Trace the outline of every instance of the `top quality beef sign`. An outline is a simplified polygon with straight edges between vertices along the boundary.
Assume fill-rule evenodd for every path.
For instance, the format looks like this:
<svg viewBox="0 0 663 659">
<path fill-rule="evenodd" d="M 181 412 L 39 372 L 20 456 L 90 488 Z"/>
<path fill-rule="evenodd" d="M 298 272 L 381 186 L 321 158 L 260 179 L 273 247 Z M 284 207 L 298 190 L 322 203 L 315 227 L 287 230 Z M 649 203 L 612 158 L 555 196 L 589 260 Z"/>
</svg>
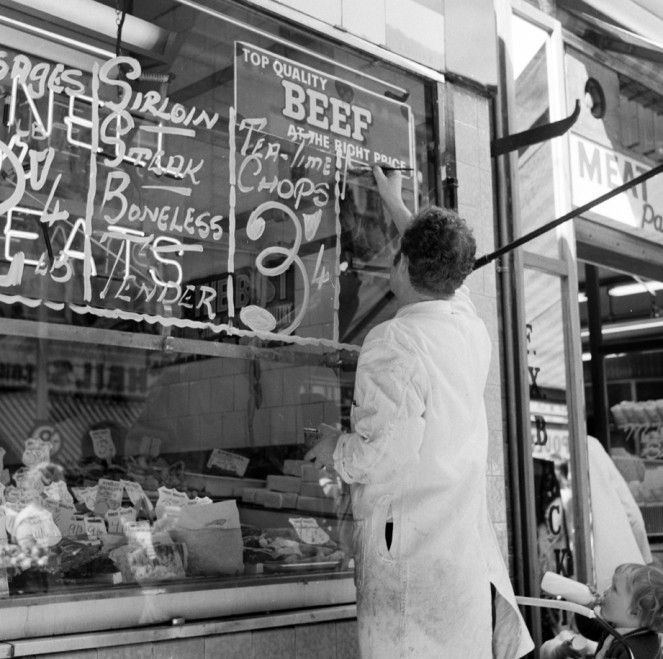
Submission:
<svg viewBox="0 0 663 659">
<path fill-rule="evenodd" d="M 266 119 L 264 132 L 291 141 L 306 141 L 310 146 L 329 153 L 341 155 L 350 166 L 378 164 L 394 167 L 412 167 L 413 153 L 410 107 L 405 104 L 374 93 L 313 68 L 249 44 L 236 42 L 236 109 L 239 116 Z"/>
</svg>

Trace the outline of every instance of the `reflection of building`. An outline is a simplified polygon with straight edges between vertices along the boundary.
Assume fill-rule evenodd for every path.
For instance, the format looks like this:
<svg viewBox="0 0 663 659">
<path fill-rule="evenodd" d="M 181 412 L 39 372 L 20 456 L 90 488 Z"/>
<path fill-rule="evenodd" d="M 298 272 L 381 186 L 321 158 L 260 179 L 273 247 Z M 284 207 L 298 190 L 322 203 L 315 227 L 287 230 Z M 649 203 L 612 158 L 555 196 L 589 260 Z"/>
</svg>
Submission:
<svg viewBox="0 0 663 659">
<path fill-rule="evenodd" d="M 123 644 L 127 657 L 156 651 L 195 656 L 214 654 L 308 656 L 323 650 L 332 657 L 354 656 L 354 590 L 348 541 L 351 521 L 346 491 L 300 464 L 305 430 L 322 422 L 348 424 L 357 352 L 368 330 L 395 312 L 387 280 L 395 248 L 393 225 L 381 208 L 367 165 L 376 162 L 413 169 L 404 178 L 404 197 L 411 208 L 432 202 L 456 205 L 474 227 L 482 253 L 494 248 L 490 105 L 496 86 L 496 41 L 492 1 L 325 3 L 150 0 L 133 3 L 128 15 L 112 0 L 52 4 L 33 0 L 2 0 L 0 88 L 5 120 L 0 128 L 2 239 L 0 266 L 0 440 L 6 448 L 6 497 L 19 508 L 36 496 L 64 539 L 51 545 L 49 569 L 35 562 L 21 572 L 10 565 L 0 638 L 16 646 L 35 636 L 45 639 L 35 655 Z M 500 369 L 496 359 L 487 393 L 491 422 L 490 511 L 505 553 L 508 548 Z M 65 467 L 65 480 L 51 482 L 43 497 L 21 467 L 29 434 L 31 455 L 48 456 Z M 498 345 L 496 291 L 491 268 L 469 280 L 474 298 Z M 224 508 L 204 529 L 174 528 L 185 502 L 188 519 Z M 26 617 L 26 597 L 40 615 Z M 183 544 L 194 561 L 182 565 Z"/>
<path fill-rule="evenodd" d="M 655 412 L 660 393 L 662 344 L 660 314 L 663 247 L 659 221 L 663 179 L 658 174 L 585 211 L 579 217 L 537 237 L 505 261 L 513 274 L 503 276 L 514 293 L 503 298 L 514 308 L 506 317 L 512 331 L 504 333 L 507 346 L 521 356 L 520 384 L 515 384 L 513 406 L 526 399 L 528 414 L 512 409 L 513 427 L 528 427 L 534 445 L 522 456 L 521 505 L 523 555 L 535 557 L 524 569 L 535 592 L 540 574 L 531 522 L 537 512 L 527 509 L 530 458 L 556 460 L 568 456 L 573 496 L 575 575 L 584 582 L 592 579 L 593 559 L 585 436 L 588 430 L 610 449 L 640 502 L 654 547 L 662 532 L 653 520 L 662 503 L 656 493 L 661 470 L 654 454 L 662 423 Z M 497 161 L 508 180 L 505 188 L 514 203 L 505 206 L 514 221 L 503 223 L 506 240 L 525 235 L 660 166 L 663 134 L 663 79 L 661 75 L 663 13 L 658 5 L 643 0 L 527 2 L 514 1 L 502 27 L 508 47 L 502 65 L 501 107 L 510 133 L 540 128 L 571 115 L 577 100 L 581 108 L 578 118 L 561 138 L 519 144 L 516 162 Z M 546 435 L 556 436 L 565 453 L 541 444 Z"/>
</svg>

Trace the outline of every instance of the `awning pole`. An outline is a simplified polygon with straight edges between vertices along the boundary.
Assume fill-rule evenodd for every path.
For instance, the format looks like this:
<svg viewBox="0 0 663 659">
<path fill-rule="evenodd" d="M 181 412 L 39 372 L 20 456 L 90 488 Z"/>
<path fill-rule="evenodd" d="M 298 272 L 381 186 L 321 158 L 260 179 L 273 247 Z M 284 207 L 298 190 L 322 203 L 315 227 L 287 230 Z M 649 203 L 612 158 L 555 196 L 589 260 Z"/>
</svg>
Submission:
<svg viewBox="0 0 663 659">
<path fill-rule="evenodd" d="M 663 162 L 643 174 L 635 178 L 586 204 L 575 209 L 564 215 L 513 241 L 491 253 L 480 257 L 475 261 L 473 270 L 476 270 L 486 265 L 500 256 L 536 238 L 550 230 L 586 212 L 596 206 L 634 187 L 660 173 L 663 172 Z"/>
</svg>

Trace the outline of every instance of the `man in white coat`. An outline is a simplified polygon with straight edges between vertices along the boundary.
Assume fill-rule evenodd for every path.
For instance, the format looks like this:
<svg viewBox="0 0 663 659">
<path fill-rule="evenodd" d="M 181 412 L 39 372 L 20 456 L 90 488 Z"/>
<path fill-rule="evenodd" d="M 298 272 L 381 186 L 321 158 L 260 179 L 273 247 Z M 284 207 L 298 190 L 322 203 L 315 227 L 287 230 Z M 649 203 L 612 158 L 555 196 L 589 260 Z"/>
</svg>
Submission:
<svg viewBox="0 0 663 659">
<path fill-rule="evenodd" d="M 391 273 L 391 287 L 400 306 L 394 318 L 374 328 L 364 341 L 357 367 L 352 433 L 339 433 L 323 425 L 321 440 L 306 456 L 318 465 L 336 469 L 344 481 L 351 483 L 359 640 L 362 658 L 463 659 L 517 658 L 524 655 L 534 647 L 516 605 L 506 568 L 488 516 L 486 494 L 488 434 L 483 396 L 491 354 L 490 339 L 462 283 L 473 267 L 476 245 L 471 231 L 455 213 L 434 207 L 422 210 L 413 219 L 401 199 L 399 174 L 386 175 L 378 168 L 373 169 L 382 199 L 403 236 Z M 491 613 L 491 582 L 497 591 Z"/>
</svg>

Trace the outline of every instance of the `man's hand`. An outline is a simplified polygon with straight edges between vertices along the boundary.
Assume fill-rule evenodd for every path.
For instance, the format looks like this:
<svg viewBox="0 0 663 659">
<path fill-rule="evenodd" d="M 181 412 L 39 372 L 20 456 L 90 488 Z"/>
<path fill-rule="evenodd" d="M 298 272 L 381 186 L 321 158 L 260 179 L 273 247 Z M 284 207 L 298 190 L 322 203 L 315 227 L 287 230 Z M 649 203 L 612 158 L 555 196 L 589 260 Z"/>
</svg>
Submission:
<svg viewBox="0 0 663 659">
<path fill-rule="evenodd" d="M 319 428 L 321 435 L 321 440 L 305 454 L 304 459 L 310 461 L 319 468 L 328 468 L 333 469 L 334 465 L 333 455 L 339 438 L 342 432 L 326 424 L 321 424 Z"/>
</svg>

